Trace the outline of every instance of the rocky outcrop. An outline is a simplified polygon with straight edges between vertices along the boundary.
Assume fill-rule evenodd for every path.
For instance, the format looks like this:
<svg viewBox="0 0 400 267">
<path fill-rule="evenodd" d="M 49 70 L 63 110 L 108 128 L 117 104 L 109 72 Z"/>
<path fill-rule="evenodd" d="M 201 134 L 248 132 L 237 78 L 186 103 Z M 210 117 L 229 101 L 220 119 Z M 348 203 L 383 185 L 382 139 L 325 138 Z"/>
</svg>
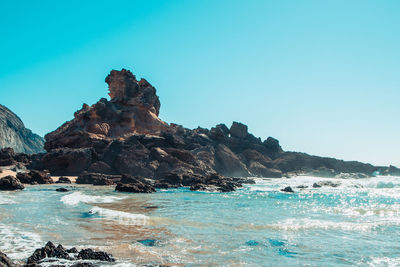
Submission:
<svg viewBox="0 0 400 267">
<path fill-rule="evenodd" d="M 25 188 L 23 185 L 16 177 L 12 176 L 9 175 L 0 179 L 0 190 L 12 191 L 15 190 L 21 190 Z"/>
<path fill-rule="evenodd" d="M 62 259 L 70 261 L 85 260 L 90 260 L 108 262 L 116 262 L 112 255 L 105 252 L 99 251 L 95 251 L 89 248 L 87 249 L 83 249 L 78 253 L 77 248 L 66 249 L 61 245 L 55 246 L 50 240 L 45 246 L 39 249 L 36 249 L 34 253 L 28 258 L 27 263 L 28 266 L 38 266 L 37 264 L 44 262 L 47 258 L 51 258 Z M 80 263 L 82 262 L 78 262 L 72 266 L 94 266 L 88 262 Z M 71 256 L 70 253 L 79 254 L 75 257 Z"/>
<path fill-rule="evenodd" d="M 116 179 L 108 179 L 114 175 L 124 175 L 138 177 L 145 177 L 147 182 L 153 180 L 153 187 L 160 188 L 187 186 L 194 190 L 232 191 L 243 183 L 228 177 L 259 177 L 278 178 L 295 174 L 309 174 L 319 176 L 330 177 L 343 173 L 358 173 L 370 175 L 379 169 L 375 166 L 358 162 L 349 162 L 328 158 L 317 157 L 301 153 L 283 151 L 277 139 L 270 137 L 263 141 L 251 134 L 245 124 L 234 121 L 230 128 L 223 124 L 219 124 L 209 130 L 204 128 L 188 129 L 176 124 L 167 124 L 159 119 L 160 103 L 155 89 L 144 79 L 139 80 L 128 70 L 117 71 L 113 70 L 106 78 L 109 88 L 110 100 L 103 99 L 91 106 L 84 104 L 81 110 L 76 112 L 73 119 L 46 136 L 45 148 L 49 152 L 32 165 L 48 170 L 55 175 L 79 175 L 77 182 L 101 185 L 118 184 L 117 190 L 126 191 L 148 191 L 139 183 L 144 181 L 132 179 L 130 183 L 124 183 Z"/>
<path fill-rule="evenodd" d="M 20 118 L 10 110 L 4 106 L 0 104 L 0 148 L 5 148 L 9 147 L 14 149 L 16 152 L 21 153 L 31 154 L 44 152 L 43 145 L 44 147 L 44 139 L 30 130 L 26 128 Z"/>
<path fill-rule="evenodd" d="M 168 125 L 158 118 L 160 106 L 160 102 L 154 87 L 144 79 L 139 80 L 129 71 L 124 69 L 120 71 L 113 70 L 106 78 L 109 88 L 110 101 L 104 98 L 95 104 L 91 106 L 84 104 L 81 110 L 77 111 L 74 115 L 74 119 L 64 124 L 55 131 L 46 135 L 45 149 L 49 151 L 56 148 L 64 147 L 75 148 L 94 147 L 98 149 L 104 148 L 108 141 L 117 138 L 123 138 L 132 135 L 133 133 L 146 134 L 157 134 L 166 129 Z"/>
</svg>

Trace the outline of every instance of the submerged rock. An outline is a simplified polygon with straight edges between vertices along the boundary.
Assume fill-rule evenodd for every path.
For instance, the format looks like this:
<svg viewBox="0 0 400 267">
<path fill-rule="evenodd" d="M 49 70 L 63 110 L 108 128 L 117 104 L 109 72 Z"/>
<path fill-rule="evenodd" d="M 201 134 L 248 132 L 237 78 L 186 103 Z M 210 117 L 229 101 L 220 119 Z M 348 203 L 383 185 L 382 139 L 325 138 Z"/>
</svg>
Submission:
<svg viewBox="0 0 400 267">
<path fill-rule="evenodd" d="M 158 240 L 150 239 L 146 239 L 142 240 L 140 240 L 136 241 L 146 246 L 152 247 L 156 245 L 157 241 Z"/>
<path fill-rule="evenodd" d="M 21 190 L 25 188 L 24 185 L 15 177 L 10 175 L 0 179 L 0 190 L 12 191 L 15 190 Z"/>
</svg>

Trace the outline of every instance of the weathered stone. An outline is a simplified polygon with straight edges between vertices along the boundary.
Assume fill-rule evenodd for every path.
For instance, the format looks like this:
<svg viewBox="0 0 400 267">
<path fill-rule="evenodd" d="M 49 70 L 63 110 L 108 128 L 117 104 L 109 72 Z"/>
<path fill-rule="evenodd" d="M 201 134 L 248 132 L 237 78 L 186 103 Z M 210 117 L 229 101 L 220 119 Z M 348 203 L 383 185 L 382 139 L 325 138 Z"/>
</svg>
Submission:
<svg viewBox="0 0 400 267">
<path fill-rule="evenodd" d="M 216 155 L 217 163 L 216 170 L 220 173 L 224 175 L 231 176 L 245 176 L 245 177 L 249 175 L 249 173 L 246 167 L 240 160 L 237 155 L 230 150 L 227 146 L 221 144 L 216 147 Z"/>
<path fill-rule="evenodd" d="M 48 173 L 43 171 L 36 170 L 32 170 L 28 173 L 19 173 L 17 174 L 17 178 L 22 182 L 20 183 L 29 184 L 50 184 L 54 183 L 54 182 Z"/>
<path fill-rule="evenodd" d="M 248 129 L 247 125 L 237 122 L 233 122 L 233 123 L 230 129 L 230 135 L 233 137 L 242 138 L 246 138 L 248 133 Z"/>
<path fill-rule="evenodd" d="M 96 158 L 96 154 L 93 148 L 78 148 L 74 149 L 68 148 L 59 148 L 51 151 L 44 156 L 42 160 L 44 168 L 49 170 L 54 175 L 78 175 L 83 171 L 87 170 L 95 159 Z"/>
<path fill-rule="evenodd" d="M 23 185 L 16 177 L 10 175 L 2 178 L 0 178 L 0 190 L 10 191 L 17 190 L 21 190 L 25 188 Z"/>
</svg>

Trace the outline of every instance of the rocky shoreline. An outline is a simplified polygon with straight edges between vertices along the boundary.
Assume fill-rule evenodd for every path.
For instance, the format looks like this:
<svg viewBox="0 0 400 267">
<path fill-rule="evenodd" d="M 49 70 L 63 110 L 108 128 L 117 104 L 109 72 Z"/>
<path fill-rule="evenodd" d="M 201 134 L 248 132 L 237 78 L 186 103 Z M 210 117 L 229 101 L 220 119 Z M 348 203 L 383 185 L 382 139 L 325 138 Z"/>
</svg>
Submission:
<svg viewBox="0 0 400 267">
<path fill-rule="evenodd" d="M 11 149 L 1 149 L 0 154 L 0 166 L 14 165 L 18 174 L 16 178 L 22 183 L 39 184 L 51 183 L 49 176 L 78 176 L 76 183 L 99 185 L 115 185 L 118 191 L 141 193 L 155 192 L 157 188 L 171 188 L 187 186 L 194 190 L 207 190 L 225 192 L 233 191 L 245 183 L 252 183 L 252 177 L 280 178 L 301 175 L 309 175 L 323 177 L 351 176 L 368 177 L 376 174 L 399 175 L 400 169 L 393 166 L 384 167 L 353 161 L 346 161 L 330 158 L 313 156 L 303 153 L 283 151 L 277 139 L 269 137 L 264 141 L 248 132 L 248 126 L 234 121 L 229 129 L 224 123 L 210 129 L 198 128 L 192 130 L 176 124 L 169 124 L 159 119 L 160 103 L 154 87 L 144 79 L 139 80 L 129 71 L 124 69 L 120 71 L 113 70 L 106 78 L 109 88 L 110 100 L 103 98 L 91 106 L 83 104 L 82 109 L 74 113 L 74 119 L 65 123 L 57 129 L 45 136 L 45 153 L 30 155 L 15 152 Z"/>
<path fill-rule="evenodd" d="M 48 264 L 45 266 L 62 267 L 66 266 L 77 267 L 92 267 L 99 266 L 99 262 L 116 262 L 112 255 L 102 251 L 95 251 L 89 248 L 78 251 L 75 247 L 68 249 L 65 248 L 60 244 L 56 247 L 53 243 L 49 241 L 44 247 L 36 249 L 32 255 L 28 258 L 26 264 L 17 264 L 5 254 L 0 251 L 0 267 L 17 267 L 21 266 L 26 267 L 38 267 L 43 266 L 40 264 Z M 64 260 L 69 263 L 66 265 L 57 263 L 60 260 Z M 55 262 L 55 265 L 50 263 Z"/>
</svg>

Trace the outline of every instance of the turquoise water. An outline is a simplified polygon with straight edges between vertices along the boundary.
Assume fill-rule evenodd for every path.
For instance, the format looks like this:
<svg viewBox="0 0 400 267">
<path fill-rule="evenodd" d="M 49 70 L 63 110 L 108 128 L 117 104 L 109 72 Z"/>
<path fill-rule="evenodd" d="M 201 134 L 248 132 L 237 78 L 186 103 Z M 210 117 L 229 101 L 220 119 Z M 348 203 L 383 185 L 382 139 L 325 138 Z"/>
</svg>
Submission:
<svg viewBox="0 0 400 267">
<path fill-rule="evenodd" d="M 54 192 L 58 185 L 42 186 L 30 186 L 22 192 L 0 192 L 0 249 L 11 257 L 23 261 L 37 248 L 42 246 L 49 240 L 68 246 L 92 247 L 109 251 L 120 260 L 114 265 L 127 266 L 150 264 L 225 266 L 337 266 L 355 265 L 362 266 L 400 266 L 400 177 L 380 177 L 368 179 L 330 179 L 306 177 L 296 177 L 289 179 L 259 179 L 255 185 L 248 185 L 236 192 L 224 193 L 191 192 L 186 188 L 160 191 L 154 194 L 127 194 L 114 192 L 113 187 L 67 186 L 72 191 L 65 193 Z M 341 183 L 338 187 L 311 188 L 313 183 L 327 180 Z M 296 194 L 284 193 L 278 190 L 288 185 L 294 187 Z M 301 185 L 309 186 L 305 189 L 295 188 Z"/>
</svg>

